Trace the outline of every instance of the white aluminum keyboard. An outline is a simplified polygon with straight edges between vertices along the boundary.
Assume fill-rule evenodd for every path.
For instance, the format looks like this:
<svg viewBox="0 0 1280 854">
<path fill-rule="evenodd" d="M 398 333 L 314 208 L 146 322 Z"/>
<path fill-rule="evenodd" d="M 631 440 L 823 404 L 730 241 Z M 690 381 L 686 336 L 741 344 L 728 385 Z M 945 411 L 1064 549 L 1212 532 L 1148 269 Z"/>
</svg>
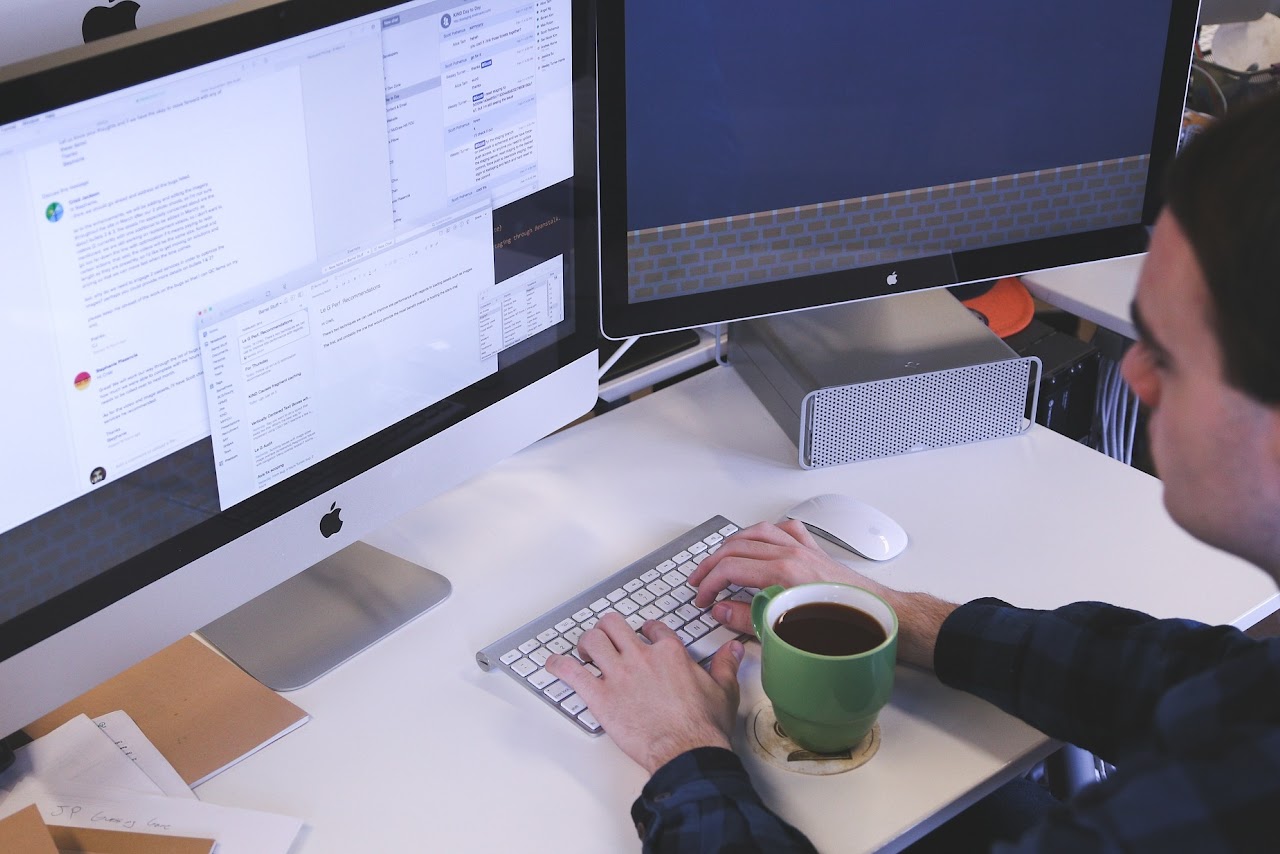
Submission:
<svg viewBox="0 0 1280 854">
<path fill-rule="evenodd" d="M 635 631 L 649 619 L 658 620 L 674 630 L 693 659 L 700 663 L 738 634 L 720 625 L 710 616 L 710 607 L 701 610 L 692 604 L 695 592 L 686 582 L 689 573 L 739 527 L 717 515 L 479 651 L 476 657 L 482 670 L 500 669 L 588 733 L 599 734 L 603 729 L 581 698 L 542 667 L 552 653 L 579 655 L 576 641 L 606 613 L 618 612 Z M 755 591 L 733 586 L 721 592 L 717 599 L 733 597 L 748 602 Z M 586 668 L 599 676 L 595 666 L 587 662 Z"/>
</svg>

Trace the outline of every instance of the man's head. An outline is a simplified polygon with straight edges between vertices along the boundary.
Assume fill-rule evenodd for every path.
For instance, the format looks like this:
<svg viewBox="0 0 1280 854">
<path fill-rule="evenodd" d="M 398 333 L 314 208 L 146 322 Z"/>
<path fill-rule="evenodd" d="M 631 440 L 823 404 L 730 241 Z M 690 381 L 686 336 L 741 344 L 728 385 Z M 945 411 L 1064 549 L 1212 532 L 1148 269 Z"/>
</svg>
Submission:
<svg viewBox="0 0 1280 854">
<path fill-rule="evenodd" d="M 1149 427 L 1152 454 L 1165 488 L 1165 503 L 1174 519 L 1195 536 L 1255 562 L 1280 578 L 1280 361 L 1280 99 L 1273 98 L 1234 115 L 1189 144 L 1170 170 L 1166 210 L 1158 221 L 1135 296 L 1134 313 L 1141 339 L 1123 361 L 1124 376 L 1151 411 Z"/>
</svg>

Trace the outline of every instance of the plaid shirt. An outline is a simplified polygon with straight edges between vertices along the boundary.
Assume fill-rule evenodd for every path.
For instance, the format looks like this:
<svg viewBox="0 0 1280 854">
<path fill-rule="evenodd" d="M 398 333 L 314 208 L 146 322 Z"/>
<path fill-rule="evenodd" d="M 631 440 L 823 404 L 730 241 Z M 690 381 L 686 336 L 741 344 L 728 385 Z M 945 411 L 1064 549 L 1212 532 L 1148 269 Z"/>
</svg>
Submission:
<svg viewBox="0 0 1280 854">
<path fill-rule="evenodd" d="M 992 598 L 959 607 L 943 625 L 935 653 L 935 670 L 943 683 L 974 693 L 1059 740 L 1078 745 L 1116 765 L 1116 771 L 1057 810 L 1013 846 L 998 846 L 997 851 L 1087 851 L 1232 852 L 1277 850 L 1277 817 L 1280 813 L 1280 640 L 1256 641 L 1229 627 L 1211 627 L 1184 620 L 1158 620 L 1140 613 L 1098 603 L 1077 603 L 1047 613 L 1016 609 Z M 656 773 L 632 809 L 647 851 L 812 851 L 812 846 L 762 805 L 739 762 L 725 750 L 703 749 L 680 756 Z"/>
</svg>

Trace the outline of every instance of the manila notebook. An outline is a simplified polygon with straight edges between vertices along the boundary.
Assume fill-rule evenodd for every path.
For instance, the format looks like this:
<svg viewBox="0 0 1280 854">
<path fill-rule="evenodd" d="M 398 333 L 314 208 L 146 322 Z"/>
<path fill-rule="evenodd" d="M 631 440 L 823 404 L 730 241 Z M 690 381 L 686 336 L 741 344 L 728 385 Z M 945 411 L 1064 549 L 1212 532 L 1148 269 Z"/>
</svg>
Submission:
<svg viewBox="0 0 1280 854">
<path fill-rule="evenodd" d="M 195 787 L 309 720 L 308 713 L 250 676 L 197 638 L 190 635 L 97 686 L 23 729 L 32 739 L 43 736 L 81 712 L 92 719 L 117 710 L 125 711 L 189 786 Z"/>
</svg>

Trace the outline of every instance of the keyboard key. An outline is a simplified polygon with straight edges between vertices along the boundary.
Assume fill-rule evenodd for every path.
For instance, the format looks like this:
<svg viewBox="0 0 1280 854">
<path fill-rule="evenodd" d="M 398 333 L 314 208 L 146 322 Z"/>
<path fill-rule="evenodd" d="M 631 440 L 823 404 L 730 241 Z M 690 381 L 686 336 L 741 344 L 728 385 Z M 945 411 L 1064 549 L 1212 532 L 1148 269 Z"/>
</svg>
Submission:
<svg viewBox="0 0 1280 854">
<path fill-rule="evenodd" d="M 563 637 L 558 637 L 549 642 L 546 647 L 553 653 L 558 654 L 566 654 L 574 647 L 571 643 Z"/>
<path fill-rule="evenodd" d="M 714 533 L 704 538 L 702 542 L 709 546 L 713 546 L 719 543 L 723 540 L 723 536 L 718 533 Z"/>
<path fill-rule="evenodd" d="M 512 649 L 503 655 L 500 660 L 503 664 L 510 665 L 522 657 L 522 652 L 518 649 Z"/>
<path fill-rule="evenodd" d="M 539 669 L 527 677 L 527 680 L 536 687 L 540 689 L 545 688 L 557 679 L 544 669 Z"/>
<path fill-rule="evenodd" d="M 665 573 L 677 567 L 676 562 L 668 559 L 660 563 L 656 568 L 661 573 Z"/>
<path fill-rule="evenodd" d="M 539 667 L 544 666 L 551 653 L 552 652 L 545 647 L 540 647 L 540 648 L 529 654 L 529 659 Z"/>
<path fill-rule="evenodd" d="M 672 559 L 678 565 L 683 563 L 689 561 L 692 555 L 690 551 L 686 550 L 682 550 L 672 557 Z"/>
<path fill-rule="evenodd" d="M 676 630 L 676 635 L 685 646 L 688 646 L 695 638 L 683 628 L 681 628 Z"/>
<path fill-rule="evenodd" d="M 707 544 L 700 541 L 691 544 L 687 550 L 692 555 L 697 555 L 707 551 Z"/>
<path fill-rule="evenodd" d="M 543 692 L 547 696 L 554 701 L 558 702 L 564 699 L 573 693 L 571 688 L 565 683 L 557 680 L 546 687 Z"/>
<path fill-rule="evenodd" d="M 730 524 L 719 529 L 718 533 L 725 537 L 727 537 L 738 531 L 739 529 L 736 525 Z"/>
<path fill-rule="evenodd" d="M 702 612 L 694 606 L 689 604 L 682 604 L 674 612 L 685 620 L 692 620 L 698 618 Z"/>
<path fill-rule="evenodd" d="M 639 609 L 639 606 L 629 598 L 624 598 L 615 603 L 616 610 L 625 616 L 630 615 Z"/>
<path fill-rule="evenodd" d="M 581 637 L 589 627 L 585 623 L 581 626 L 570 630 L 561 637 L 571 645 L 576 645 Z M 590 621 L 594 621 L 593 617 Z"/>
<path fill-rule="evenodd" d="M 632 593 L 644 586 L 643 583 L 639 578 L 633 579 L 627 582 L 623 585 L 623 589 L 628 593 Z"/>
<path fill-rule="evenodd" d="M 737 633 L 725 627 L 719 627 L 700 638 L 687 648 L 692 659 L 700 662 L 715 652 L 725 643 L 737 637 Z"/>
<path fill-rule="evenodd" d="M 598 678 L 602 675 L 602 671 L 594 664 L 590 662 L 584 662 L 584 668 L 594 676 Z"/>
<path fill-rule="evenodd" d="M 581 721 L 586 727 L 592 731 L 600 731 L 601 725 L 589 709 L 582 712 L 577 716 L 577 720 Z"/>
<path fill-rule="evenodd" d="M 690 641 L 686 642 L 686 646 L 693 640 L 707 634 L 710 630 L 704 623 L 699 620 L 694 620 L 686 624 L 684 630 L 690 637 Z"/>
<path fill-rule="evenodd" d="M 518 661 L 511 665 L 511 669 L 521 677 L 526 677 L 531 673 L 538 669 L 539 665 L 526 658 Z"/>
<path fill-rule="evenodd" d="M 611 603 L 615 603 L 621 599 L 626 597 L 626 592 L 621 588 L 617 588 L 606 595 L 608 599 Z"/>
<path fill-rule="evenodd" d="M 626 617 L 625 620 L 629 626 L 634 631 L 638 631 L 643 625 L 646 620 L 638 614 L 633 614 Z"/>
<path fill-rule="evenodd" d="M 609 607 L 610 603 L 608 599 L 601 597 L 590 604 L 590 608 L 594 613 L 598 614 Z"/>
<path fill-rule="evenodd" d="M 558 632 L 554 628 L 549 628 L 537 635 L 537 639 L 542 643 L 546 643 L 552 639 L 558 636 Z"/>
<path fill-rule="evenodd" d="M 520 645 L 519 647 L 520 653 L 527 654 L 540 646 L 540 641 L 535 638 L 531 638 Z"/>
<path fill-rule="evenodd" d="M 660 578 L 661 573 L 655 568 L 647 571 L 640 576 L 641 580 L 647 584 L 652 582 L 656 579 Z"/>
<path fill-rule="evenodd" d="M 680 606 L 680 601 L 671 596 L 665 595 L 656 600 L 655 605 L 662 610 L 663 613 L 674 611 Z"/>
<path fill-rule="evenodd" d="M 561 701 L 560 706 L 568 713 L 575 716 L 586 709 L 586 703 L 575 693 Z"/>
<path fill-rule="evenodd" d="M 671 589 L 671 596 L 682 602 L 688 602 L 694 599 L 696 595 L 696 591 L 685 583 Z"/>
<path fill-rule="evenodd" d="M 663 581 L 672 587 L 675 587 L 684 583 L 687 579 L 687 575 L 678 571 L 673 569 L 662 577 Z"/>
<path fill-rule="evenodd" d="M 660 596 L 670 592 L 672 588 L 664 581 L 660 577 L 648 583 L 645 589 L 651 594 L 655 596 Z"/>
<path fill-rule="evenodd" d="M 664 611 L 659 608 L 655 605 L 650 604 L 640 609 L 637 615 L 642 617 L 646 620 L 660 620 L 664 615 Z"/>
<path fill-rule="evenodd" d="M 632 593 L 630 598 L 638 604 L 642 605 L 647 605 L 653 602 L 656 597 L 646 589 L 639 589 Z"/>
<path fill-rule="evenodd" d="M 575 612 L 572 616 L 573 620 L 580 623 L 594 616 L 593 610 L 589 608 L 585 608 Z"/>
<path fill-rule="evenodd" d="M 572 628 L 576 625 L 576 621 L 570 617 L 562 620 L 558 623 L 555 626 L 556 631 L 562 633 Z"/>
<path fill-rule="evenodd" d="M 692 561 L 695 565 L 699 565 L 712 553 L 710 549 L 694 556 Z"/>
<path fill-rule="evenodd" d="M 661 622 L 674 631 L 682 628 L 685 622 L 685 620 L 672 612 L 661 617 Z"/>
</svg>

